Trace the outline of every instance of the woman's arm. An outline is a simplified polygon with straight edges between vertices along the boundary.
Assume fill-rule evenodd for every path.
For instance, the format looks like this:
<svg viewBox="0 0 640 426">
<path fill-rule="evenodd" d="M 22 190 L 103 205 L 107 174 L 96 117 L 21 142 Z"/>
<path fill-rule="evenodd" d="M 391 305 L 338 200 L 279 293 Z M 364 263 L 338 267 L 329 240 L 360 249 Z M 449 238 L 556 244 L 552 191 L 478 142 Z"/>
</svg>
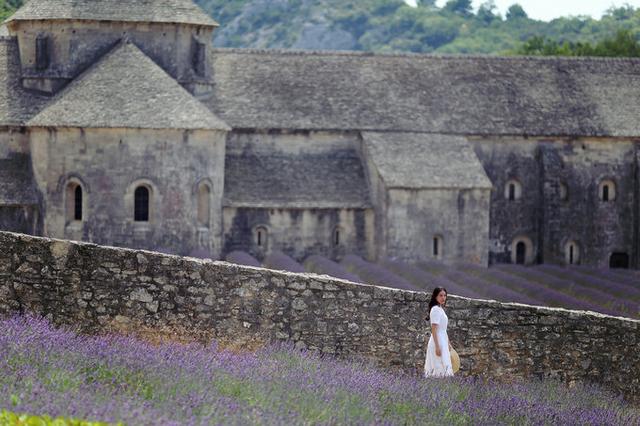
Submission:
<svg viewBox="0 0 640 426">
<path fill-rule="evenodd" d="M 432 338 L 435 344 L 435 348 L 436 356 L 440 357 L 441 355 L 441 350 L 439 342 L 439 340 L 437 337 L 437 329 L 438 325 L 436 324 L 432 324 L 431 327 Z"/>
</svg>

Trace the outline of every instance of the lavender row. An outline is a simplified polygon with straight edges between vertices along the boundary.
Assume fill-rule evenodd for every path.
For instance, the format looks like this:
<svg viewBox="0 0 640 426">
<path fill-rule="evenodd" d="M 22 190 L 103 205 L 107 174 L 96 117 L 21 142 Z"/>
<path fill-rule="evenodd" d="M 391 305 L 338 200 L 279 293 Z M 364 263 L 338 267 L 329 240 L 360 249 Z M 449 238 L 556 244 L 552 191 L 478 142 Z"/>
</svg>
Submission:
<svg viewBox="0 0 640 426">
<path fill-rule="evenodd" d="M 260 262 L 248 253 L 241 251 L 232 251 L 226 256 L 225 260 L 228 262 L 241 265 L 257 267 L 261 266 Z"/>
<path fill-rule="evenodd" d="M 544 267 L 538 266 L 534 267 L 514 266 L 510 267 L 521 272 L 519 276 L 525 275 L 544 286 L 566 293 L 576 298 L 601 307 L 596 311 L 615 315 L 638 316 L 639 312 L 637 303 L 631 300 L 619 297 L 594 287 L 597 283 L 594 283 L 589 286 L 582 284 L 570 276 L 566 278 L 561 278 L 557 274 L 557 270 L 551 269 L 554 266 Z"/>
<path fill-rule="evenodd" d="M 640 284 L 634 287 L 610 276 L 607 279 L 605 274 L 600 274 L 599 270 L 589 269 L 582 267 L 563 267 L 556 265 L 540 265 L 535 267 L 545 272 L 560 277 L 565 277 L 570 280 L 577 283 L 588 287 L 601 289 L 605 291 L 610 292 L 619 297 L 627 298 L 631 298 L 635 300 L 640 300 Z"/>
<path fill-rule="evenodd" d="M 319 274 L 325 274 L 334 277 L 343 279 L 354 282 L 361 282 L 361 279 L 356 275 L 348 271 L 341 265 L 323 256 L 317 255 L 312 255 L 305 260 L 304 267 L 307 272 L 311 272 Z"/>
<path fill-rule="evenodd" d="M 537 284 L 529 282 L 521 277 L 514 276 L 493 268 L 485 268 L 477 265 L 467 264 L 461 264 L 456 266 L 460 272 L 480 278 L 486 282 L 490 282 L 496 285 L 509 289 L 529 298 L 528 304 L 537 305 L 548 305 L 548 297 L 542 297 L 532 290 L 537 288 Z"/>
<path fill-rule="evenodd" d="M 504 302 L 515 302 L 535 305 L 540 304 L 539 300 L 517 291 L 511 289 L 479 278 L 470 274 L 467 274 L 457 269 L 451 268 L 444 276 L 462 285 L 465 285 L 484 295 L 485 297 L 495 299 Z"/>
<path fill-rule="evenodd" d="M 306 272 L 303 266 L 299 263 L 289 256 L 283 253 L 278 251 L 274 251 L 265 258 L 263 262 L 263 266 L 270 269 L 281 270 L 300 273 Z"/>
<path fill-rule="evenodd" d="M 539 294 L 538 298 L 542 300 L 550 306 L 557 306 L 571 309 L 588 310 L 613 315 L 620 315 L 620 312 L 606 307 L 602 305 L 582 300 L 570 295 L 554 289 L 555 285 L 564 285 L 558 283 L 562 280 L 551 278 L 532 268 L 526 268 L 514 265 L 500 265 L 495 268 L 511 274 L 525 279 L 524 283 L 531 283 L 525 287 L 531 295 Z"/>
<path fill-rule="evenodd" d="M 422 291 L 421 288 L 413 284 L 404 278 L 392 272 L 381 266 L 364 260 L 358 256 L 354 255 L 347 255 L 340 263 L 350 272 L 359 276 L 364 283 L 414 291 Z"/>
<path fill-rule="evenodd" d="M 459 285 L 441 276 L 435 275 L 423 269 L 416 266 L 398 261 L 387 260 L 382 262 L 382 265 L 393 272 L 403 277 L 418 287 L 430 293 L 436 287 L 445 287 L 449 293 L 471 298 L 480 298 L 479 294 L 465 287 Z"/>
</svg>

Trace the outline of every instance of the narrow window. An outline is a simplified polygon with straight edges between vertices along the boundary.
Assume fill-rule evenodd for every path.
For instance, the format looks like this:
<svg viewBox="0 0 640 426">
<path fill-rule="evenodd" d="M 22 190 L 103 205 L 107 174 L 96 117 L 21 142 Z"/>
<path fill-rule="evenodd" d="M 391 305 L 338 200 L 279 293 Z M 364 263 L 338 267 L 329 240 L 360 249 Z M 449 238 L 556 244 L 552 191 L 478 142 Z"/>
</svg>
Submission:
<svg viewBox="0 0 640 426">
<path fill-rule="evenodd" d="M 49 41 L 47 36 L 38 36 L 36 39 L 36 70 L 45 70 L 49 67 L 50 63 L 49 48 Z"/>
<path fill-rule="evenodd" d="M 192 66 L 195 73 L 199 76 L 204 76 L 205 72 L 205 62 L 206 48 L 205 44 L 201 42 L 194 39 L 193 41 L 192 54 Z"/>
<path fill-rule="evenodd" d="M 83 220 L 82 219 L 82 189 L 80 185 L 77 185 L 74 192 L 74 220 L 79 221 Z"/>
<path fill-rule="evenodd" d="M 602 202 L 613 202 L 616 198 L 616 185 L 612 180 L 608 179 L 600 182 L 598 192 L 599 197 Z"/>
<path fill-rule="evenodd" d="M 140 222 L 149 222 L 149 189 L 144 186 L 140 186 L 135 190 L 134 197 L 134 220 Z"/>
<path fill-rule="evenodd" d="M 522 190 L 520 183 L 514 179 L 510 179 L 506 184 L 504 188 L 504 196 L 506 200 L 511 201 L 519 200 L 521 196 Z"/>
<path fill-rule="evenodd" d="M 569 264 L 574 264 L 574 246 L 572 243 L 569 248 Z"/>
<path fill-rule="evenodd" d="M 340 244 L 340 229 L 338 228 L 336 228 L 334 232 L 334 246 L 339 246 Z"/>
<path fill-rule="evenodd" d="M 205 184 L 201 184 L 198 189 L 198 193 L 197 214 L 198 225 L 202 227 L 210 227 L 210 194 L 211 192 L 209 186 Z"/>
<path fill-rule="evenodd" d="M 432 238 L 432 257 L 436 259 L 442 259 L 443 251 L 443 241 L 441 235 L 437 235 Z"/>
<path fill-rule="evenodd" d="M 76 221 L 82 221 L 83 217 L 83 188 L 78 182 L 69 182 L 66 187 L 65 194 L 65 216 L 67 224 Z"/>
<path fill-rule="evenodd" d="M 526 244 L 521 241 L 517 243 L 516 248 L 516 264 L 520 264 L 524 265 L 526 262 Z"/>
<path fill-rule="evenodd" d="M 267 230 L 264 226 L 260 226 L 256 228 L 255 229 L 255 243 L 258 248 L 266 248 L 267 244 Z"/>
</svg>

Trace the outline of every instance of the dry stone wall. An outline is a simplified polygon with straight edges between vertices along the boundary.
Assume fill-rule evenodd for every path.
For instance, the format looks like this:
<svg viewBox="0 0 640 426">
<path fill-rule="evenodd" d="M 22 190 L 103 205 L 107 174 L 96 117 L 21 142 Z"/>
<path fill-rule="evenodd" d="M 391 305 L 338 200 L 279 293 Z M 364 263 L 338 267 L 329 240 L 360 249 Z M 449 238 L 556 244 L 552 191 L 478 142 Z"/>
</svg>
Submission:
<svg viewBox="0 0 640 426">
<path fill-rule="evenodd" d="M 216 338 L 286 340 L 297 346 L 343 357 L 365 357 L 384 367 L 421 372 L 428 328 L 424 318 L 428 294 L 355 284 L 323 276 L 288 273 L 139 251 L 33 237 L 10 233 L 0 233 L 0 313 L 33 312 L 45 316 L 57 324 L 76 325 L 86 332 L 98 332 L 115 323 L 174 328 L 187 331 L 206 331 Z M 595 382 L 640 401 L 640 321 L 589 313 L 451 297 L 449 303 L 450 339 L 461 355 L 463 374 L 502 379 L 517 377 L 555 377 L 567 382 Z"/>
</svg>

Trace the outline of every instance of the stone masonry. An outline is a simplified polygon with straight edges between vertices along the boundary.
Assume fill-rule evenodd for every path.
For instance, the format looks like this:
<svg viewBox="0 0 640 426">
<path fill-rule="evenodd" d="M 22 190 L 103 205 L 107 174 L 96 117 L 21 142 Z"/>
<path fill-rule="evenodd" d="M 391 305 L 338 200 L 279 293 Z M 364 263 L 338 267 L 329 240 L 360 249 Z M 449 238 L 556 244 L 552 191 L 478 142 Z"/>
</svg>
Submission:
<svg viewBox="0 0 640 426">
<path fill-rule="evenodd" d="M 366 358 L 383 367 L 415 372 L 422 370 L 428 326 L 424 319 L 428 301 L 428 294 L 358 284 L 313 274 L 296 274 L 160 254 L 0 232 L 0 314 L 30 312 L 45 316 L 57 325 L 73 325 L 88 333 L 100 332 L 115 323 L 207 332 L 219 339 L 258 339 L 290 341 L 300 348 L 338 356 Z M 534 377 L 556 378 L 569 383 L 595 382 L 635 400 L 640 400 L 640 321 L 592 313 L 470 299 L 451 296 L 448 309 L 451 342 L 461 355 L 462 375 L 475 375 L 498 380 Z"/>
</svg>

